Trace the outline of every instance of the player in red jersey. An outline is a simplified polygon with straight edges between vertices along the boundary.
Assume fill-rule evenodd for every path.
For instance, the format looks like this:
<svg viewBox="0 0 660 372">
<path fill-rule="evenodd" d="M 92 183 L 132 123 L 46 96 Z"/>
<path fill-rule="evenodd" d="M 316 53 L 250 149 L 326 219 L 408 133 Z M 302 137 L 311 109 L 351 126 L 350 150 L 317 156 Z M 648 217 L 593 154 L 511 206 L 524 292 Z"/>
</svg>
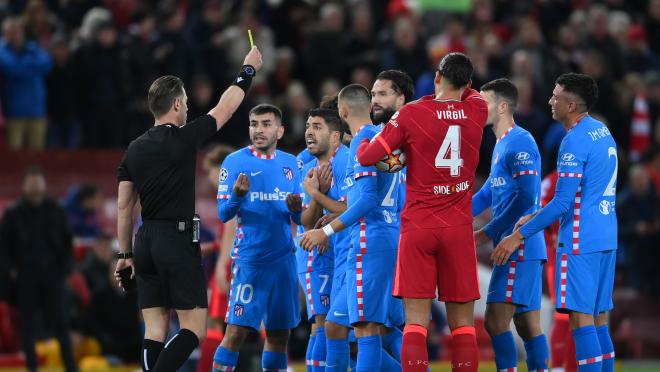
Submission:
<svg viewBox="0 0 660 372">
<path fill-rule="evenodd" d="M 575 346 L 570 327 L 568 314 L 556 312 L 554 314 L 553 325 L 550 337 L 552 371 L 572 372 L 577 371 L 577 365 L 576 360 L 573 356 L 575 353 Z M 545 266 L 549 294 L 553 303 L 555 303 L 556 295 L 555 289 L 556 255 L 557 240 L 559 231 L 559 221 L 557 221 L 544 230 L 544 235 L 546 243 L 548 259 Z M 554 198 L 556 185 L 558 178 L 558 174 L 556 170 L 544 177 L 542 182 L 541 189 L 542 206 L 544 207 Z"/>
<path fill-rule="evenodd" d="M 217 232 L 215 241 L 202 244 L 201 249 L 204 256 L 217 251 L 218 255 L 213 274 L 208 280 L 209 300 L 207 334 L 200 346 L 200 355 L 197 368 L 197 372 L 206 372 L 211 370 L 215 351 L 221 342 L 224 335 L 225 324 L 224 322 L 228 304 L 227 293 L 228 284 L 231 274 L 231 261 L 230 254 L 235 234 L 235 220 L 233 219 L 224 224 L 217 219 Z M 204 169 L 215 193 L 217 192 L 220 173 L 220 167 L 226 156 L 235 151 L 233 147 L 225 145 L 216 145 L 207 152 L 204 159 Z"/>
<path fill-rule="evenodd" d="M 406 319 L 401 357 L 403 371 L 426 371 L 428 367 L 426 340 L 431 303 L 437 292 L 440 300 L 446 302 L 448 322 L 452 333 L 452 371 L 478 371 L 478 356 L 473 317 L 474 301 L 479 298 L 476 252 L 472 229 L 471 198 L 483 129 L 487 118 L 487 105 L 478 92 L 470 88 L 473 67 L 469 58 L 462 53 L 450 53 L 442 59 L 435 77 L 435 95 L 426 96 L 401 108 L 391 119 L 380 134 L 370 142 L 363 142 L 358 151 L 358 161 L 364 165 L 372 165 L 394 149 L 402 148 L 407 157 L 407 197 L 401 217 L 401 233 L 393 294 L 404 299 Z"/>
</svg>

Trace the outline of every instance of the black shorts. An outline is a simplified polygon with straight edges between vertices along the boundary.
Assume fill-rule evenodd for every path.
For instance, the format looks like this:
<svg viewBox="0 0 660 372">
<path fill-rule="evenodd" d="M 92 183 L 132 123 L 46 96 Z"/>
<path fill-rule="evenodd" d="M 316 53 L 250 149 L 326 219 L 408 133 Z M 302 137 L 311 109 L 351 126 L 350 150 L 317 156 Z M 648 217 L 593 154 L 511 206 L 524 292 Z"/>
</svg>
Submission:
<svg viewBox="0 0 660 372">
<path fill-rule="evenodd" d="M 192 243 L 192 234 L 189 230 L 182 232 L 177 231 L 174 222 L 170 223 L 154 222 L 148 221 L 140 227 L 136 235 L 134 247 L 134 262 L 136 273 L 139 309 L 158 307 L 183 310 L 208 307 L 206 281 L 201 262 L 201 253 L 199 243 Z"/>
</svg>

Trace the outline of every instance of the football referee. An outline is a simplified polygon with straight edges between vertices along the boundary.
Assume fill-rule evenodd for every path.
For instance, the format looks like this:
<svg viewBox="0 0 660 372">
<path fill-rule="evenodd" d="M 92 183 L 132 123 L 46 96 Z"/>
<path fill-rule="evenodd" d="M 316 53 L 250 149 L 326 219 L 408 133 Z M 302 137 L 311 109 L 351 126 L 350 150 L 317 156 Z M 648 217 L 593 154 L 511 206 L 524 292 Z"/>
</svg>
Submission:
<svg viewBox="0 0 660 372">
<path fill-rule="evenodd" d="M 194 237 L 199 227 L 194 220 L 196 151 L 226 123 L 241 103 L 257 70 L 262 67 L 262 58 L 258 49 L 254 46 L 244 59 L 244 65 L 234 82 L 222 95 L 218 103 L 209 113 L 186 124 L 187 112 L 187 96 L 181 80 L 173 76 L 163 76 L 153 82 L 148 91 L 149 108 L 155 119 L 155 125 L 130 144 L 118 169 L 118 237 L 120 250 L 115 276 L 123 284 L 122 276 L 117 272 L 131 267 L 130 278 L 137 278 L 138 301 L 145 323 L 145 331 L 142 354 L 142 367 L 144 371 L 175 371 L 180 368 L 205 335 L 207 312 L 206 283 L 202 269 L 199 242 Z M 176 310 L 181 330 L 164 345 L 168 332 L 170 309 Z M 136 234 L 134 252 L 132 242 L 133 210 L 139 199 L 141 205 L 142 225 Z"/>
</svg>

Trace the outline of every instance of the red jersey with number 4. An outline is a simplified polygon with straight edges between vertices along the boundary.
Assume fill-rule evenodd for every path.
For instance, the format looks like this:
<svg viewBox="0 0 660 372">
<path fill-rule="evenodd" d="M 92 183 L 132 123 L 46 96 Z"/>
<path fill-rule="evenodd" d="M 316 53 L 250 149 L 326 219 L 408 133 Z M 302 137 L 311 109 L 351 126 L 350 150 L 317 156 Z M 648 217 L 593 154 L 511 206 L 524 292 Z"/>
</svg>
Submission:
<svg viewBox="0 0 660 372">
<path fill-rule="evenodd" d="M 406 154 L 407 172 L 406 201 L 401 217 L 401 230 L 456 226 L 472 224 L 471 201 L 475 172 L 478 164 L 480 147 L 483 131 L 487 118 L 487 104 L 476 90 L 467 89 L 463 95 L 462 100 L 439 100 L 432 96 L 426 96 L 401 108 L 386 125 L 376 141 L 388 152 L 401 147 Z M 369 147 L 377 144 L 373 140 Z"/>
</svg>

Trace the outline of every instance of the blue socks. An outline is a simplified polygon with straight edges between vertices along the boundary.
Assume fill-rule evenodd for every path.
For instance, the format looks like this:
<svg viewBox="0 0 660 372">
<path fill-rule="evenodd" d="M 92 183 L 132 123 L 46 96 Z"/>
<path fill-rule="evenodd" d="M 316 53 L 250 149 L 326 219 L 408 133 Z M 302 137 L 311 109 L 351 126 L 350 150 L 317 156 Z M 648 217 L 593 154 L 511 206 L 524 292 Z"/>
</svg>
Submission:
<svg viewBox="0 0 660 372">
<path fill-rule="evenodd" d="M 264 372 L 269 371 L 287 371 L 287 357 L 286 353 L 263 351 L 262 356 L 262 367 Z"/>
<path fill-rule="evenodd" d="M 324 327 L 318 327 L 316 330 L 316 340 L 315 340 L 312 352 L 312 360 L 314 361 L 314 365 L 312 369 L 313 372 L 325 372 L 326 352 L 326 340 L 325 331 Z"/>
<path fill-rule="evenodd" d="M 578 363 L 578 372 L 600 372 L 602 367 L 602 353 L 596 329 L 594 325 L 591 325 L 575 329 L 572 332 L 575 343 L 576 351 L 576 355 Z"/>
<path fill-rule="evenodd" d="M 396 360 L 383 348 L 381 351 L 381 366 L 380 371 L 385 372 L 401 372 L 402 368 L 400 363 Z"/>
<path fill-rule="evenodd" d="M 517 355 L 515 343 L 512 332 L 508 331 L 491 338 L 491 342 L 494 350 L 497 369 L 499 370 L 517 367 Z"/>
<path fill-rule="evenodd" d="M 317 336 L 310 335 L 306 351 L 306 372 L 313 372 L 312 361 L 313 363 L 313 351 L 315 343 L 316 337 Z"/>
<path fill-rule="evenodd" d="M 219 346 L 216 350 L 213 360 L 213 365 L 212 372 L 222 372 L 234 369 L 236 365 L 238 360 L 239 354 L 238 352 L 233 352 L 221 346 Z"/>
<path fill-rule="evenodd" d="M 400 362 L 401 358 L 401 349 L 403 334 L 400 329 L 395 327 L 387 329 L 390 331 L 383 339 L 383 346 L 396 360 Z"/>
<path fill-rule="evenodd" d="M 347 371 L 349 364 L 350 353 L 348 339 L 341 339 L 337 340 L 327 339 L 327 349 L 325 369 L 326 372 L 343 372 Z"/>
<path fill-rule="evenodd" d="M 527 354 L 527 360 L 526 358 L 527 366 L 529 371 L 538 370 L 544 370 L 548 369 L 549 351 L 546 335 L 542 334 L 524 342 L 525 349 Z"/>
<path fill-rule="evenodd" d="M 614 349 L 610 335 L 608 326 L 606 325 L 597 328 L 597 334 L 603 357 L 602 362 L 602 372 L 614 372 L 614 362 L 615 360 Z"/>
<path fill-rule="evenodd" d="M 366 372 L 381 371 L 381 365 L 382 341 L 380 335 L 373 335 L 375 336 L 361 337 L 357 339 L 358 345 L 358 351 L 357 364 L 356 368 L 357 372 Z"/>
</svg>

